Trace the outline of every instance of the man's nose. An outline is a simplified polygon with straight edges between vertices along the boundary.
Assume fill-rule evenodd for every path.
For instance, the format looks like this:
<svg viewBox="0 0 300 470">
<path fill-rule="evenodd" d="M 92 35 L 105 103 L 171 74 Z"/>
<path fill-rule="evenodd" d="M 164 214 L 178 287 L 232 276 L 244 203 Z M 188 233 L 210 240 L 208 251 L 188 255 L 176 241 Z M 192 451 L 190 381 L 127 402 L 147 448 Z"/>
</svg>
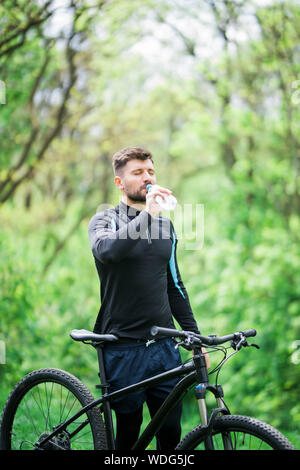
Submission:
<svg viewBox="0 0 300 470">
<path fill-rule="evenodd" d="M 143 174 L 143 180 L 146 184 L 146 182 L 151 182 L 152 180 L 151 175 L 146 172 Z"/>
</svg>

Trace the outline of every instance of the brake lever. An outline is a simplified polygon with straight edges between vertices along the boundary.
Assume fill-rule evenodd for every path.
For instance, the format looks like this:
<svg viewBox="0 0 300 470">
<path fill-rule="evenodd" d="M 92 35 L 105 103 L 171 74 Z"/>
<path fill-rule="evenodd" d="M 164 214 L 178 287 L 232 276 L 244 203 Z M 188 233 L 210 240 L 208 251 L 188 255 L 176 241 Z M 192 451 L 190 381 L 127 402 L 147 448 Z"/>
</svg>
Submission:
<svg viewBox="0 0 300 470">
<path fill-rule="evenodd" d="M 250 343 L 252 344 L 247 344 L 247 346 L 252 347 L 256 347 L 254 348 L 260 349 L 260 346 L 256 345 L 258 344 Z"/>
<path fill-rule="evenodd" d="M 239 342 L 237 342 L 233 340 L 231 342 L 231 346 L 234 350 L 238 351 L 243 347 L 254 347 L 258 349 L 260 349 L 260 347 L 256 344 L 252 343 L 248 344 L 245 336 L 242 336 Z"/>
<path fill-rule="evenodd" d="M 239 351 L 242 347 L 247 345 L 246 337 L 243 335 L 239 335 L 237 339 L 231 341 L 231 346 L 234 350 Z M 239 339 L 239 341 L 236 340 Z"/>
<path fill-rule="evenodd" d="M 189 351 L 193 350 L 192 338 L 189 336 L 188 336 L 183 340 L 185 341 L 176 341 L 175 349 L 178 349 L 180 345 L 181 346 L 185 349 Z"/>
<path fill-rule="evenodd" d="M 179 349 L 179 346 L 183 346 L 184 344 L 184 342 L 180 342 L 176 341 L 175 349 Z"/>
</svg>

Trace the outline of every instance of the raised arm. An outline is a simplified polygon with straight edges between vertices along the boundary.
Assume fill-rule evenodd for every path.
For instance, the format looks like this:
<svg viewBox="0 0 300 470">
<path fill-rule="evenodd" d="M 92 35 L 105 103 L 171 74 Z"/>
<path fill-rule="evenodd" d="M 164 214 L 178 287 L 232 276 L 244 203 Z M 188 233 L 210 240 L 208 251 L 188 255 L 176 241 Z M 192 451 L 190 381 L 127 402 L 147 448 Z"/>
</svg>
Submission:
<svg viewBox="0 0 300 470">
<path fill-rule="evenodd" d="M 116 215 L 111 209 L 103 212 L 95 214 L 89 222 L 88 230 L 92 251 L 95 257 L 96 258 L 103 263 L 112 263 L 120 261 L 136 244 L 141 238 L 147 237 L 147 231 L 151 224 L 151 215 L 145 211 L 141 211 L 140 214 L 128 223 L 123 223 L 117 228 L 121 220 L 116 221 Z"/>
</svg>

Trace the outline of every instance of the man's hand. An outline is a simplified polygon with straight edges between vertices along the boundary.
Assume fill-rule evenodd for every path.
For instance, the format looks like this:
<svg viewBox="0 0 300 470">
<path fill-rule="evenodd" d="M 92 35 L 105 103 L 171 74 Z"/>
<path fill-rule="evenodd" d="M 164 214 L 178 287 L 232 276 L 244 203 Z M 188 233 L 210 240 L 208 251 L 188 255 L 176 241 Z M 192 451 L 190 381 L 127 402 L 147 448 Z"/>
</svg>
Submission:
<svg viewBox="0 0 300 470">
<path fill-rule="evenodd" d="M 162 210 L 162 209 L 155 199 L 157 195 L 163 198 L 164 200 L 167 195 L 173 194 L 171 193 L 173 192 L 166 188 L 162 187 L 158 185 L 154 185 L 151 192 L 146 194 L 146 205 L 145 209 L 152 217 L 156 217 Z"/>
<path fill-rule="evenodd" d="M 205 358 L 207 370 L 208 369 L 210 368 L 210 360 L 209 355 L 206 350 L 205 348 L 201 348 L 203 354 Z"/>
<path fill-rule="evenodd" d="M 206 365 L 207 371 L 210 367 L 210 362 L 209 355 L 206 350 L 206 349 L 202 347 L 201 350 L 203 355 L 204 355 L 206 363 Z M 193 354 L 195 354 L 195 352 L 193 349 Z"/>
</svg>

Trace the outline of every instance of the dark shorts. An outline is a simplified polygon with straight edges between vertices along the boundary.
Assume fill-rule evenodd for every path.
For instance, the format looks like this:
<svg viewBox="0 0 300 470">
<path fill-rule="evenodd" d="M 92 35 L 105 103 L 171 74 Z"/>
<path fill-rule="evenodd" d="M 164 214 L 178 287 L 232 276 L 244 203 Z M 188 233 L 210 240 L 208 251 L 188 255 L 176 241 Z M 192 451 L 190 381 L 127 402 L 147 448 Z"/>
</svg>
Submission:
<svg viewBox="0 0 300 470">
<path fill-rule="evenodd" d="M 166 338 L 147 345 L 143 343 L 111 344 L 105 346 L 104 351 L 104 361 L 107 381 L 110 385 L 109 389 L 109 393 L 120 389 L 141 381 L 181 365 L 182 364 L 179 351 L 175 348 L 176 342 L 172 339 Z M 180 377 L 168 380 L 150 387 L 133 392 L 111 402 L 111 407 L 116 411 L 123 413 L 129 413 L 135 411 L 143 405 L 149 395 L 153 395 L 162 398 L 166 397 L 180 379 Z"/>
</svg>

